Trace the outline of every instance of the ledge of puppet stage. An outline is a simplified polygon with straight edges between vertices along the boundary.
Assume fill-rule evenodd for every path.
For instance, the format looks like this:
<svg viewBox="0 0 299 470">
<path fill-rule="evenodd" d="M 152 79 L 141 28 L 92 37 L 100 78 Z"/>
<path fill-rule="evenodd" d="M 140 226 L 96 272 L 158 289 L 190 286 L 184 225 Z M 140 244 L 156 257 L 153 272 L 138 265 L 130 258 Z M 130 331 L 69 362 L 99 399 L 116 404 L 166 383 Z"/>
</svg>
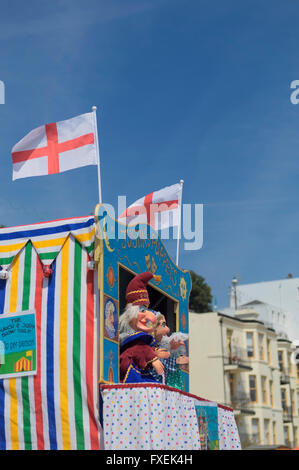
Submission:
<svg viewBox="0 0 299 470">
<path fill-rule="evenodd" d="M 241 449 L 239 436 L 232 409 L 216 403 L 162 384 L 148 383 L 150 384 L 102 384 L 100 387 L 102 407 L 104 446 L 105 450 L 237 450 Z"/>
</svg>

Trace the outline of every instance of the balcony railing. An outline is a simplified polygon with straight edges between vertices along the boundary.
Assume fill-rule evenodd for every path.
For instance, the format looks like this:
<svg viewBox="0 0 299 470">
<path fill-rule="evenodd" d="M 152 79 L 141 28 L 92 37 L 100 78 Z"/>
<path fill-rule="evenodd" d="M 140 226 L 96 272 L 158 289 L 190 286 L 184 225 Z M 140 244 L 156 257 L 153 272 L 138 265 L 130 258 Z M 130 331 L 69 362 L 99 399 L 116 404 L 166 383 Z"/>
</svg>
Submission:
<svg viewBox="0 0 299 470">
<path fill-rule="evenodd" d="M 249 359 L 248 361 L 247 350 L 243 348 L 239 348 L 235 347 L 230 350 L 231 351 L 226 350 L 224 354 L 224 365 L 226 370 L 235 369 L 237 369 L 252 370 Z"/>
<path fill-rule="evenodd" d="M 241 440 L 241 445 L 242 449 L 246 449 L 246 448 L 255 444 L 255 445 L 260 443 L 259 442 L 258 436 L 255 436 L 251 434 L 244 432 L 239 432 L 240 442 Z"/>
<path fill-rule="evenodd" d="M 241 393 L 231 396 L 229 406 L 233 408 L 235 410 L 237 410 L 244 414 L 249 414 L 254 415 L 255 411 L 253 410 L 252 403 L 249 396 L 245 393 Z"/>
<path fill-rule="evenodd" d="M 285 368 L 280 370 L 280 383 L 283 384 L 281 385 L 290 383 L 290 372 L 288 368 Z"/>
</svg>

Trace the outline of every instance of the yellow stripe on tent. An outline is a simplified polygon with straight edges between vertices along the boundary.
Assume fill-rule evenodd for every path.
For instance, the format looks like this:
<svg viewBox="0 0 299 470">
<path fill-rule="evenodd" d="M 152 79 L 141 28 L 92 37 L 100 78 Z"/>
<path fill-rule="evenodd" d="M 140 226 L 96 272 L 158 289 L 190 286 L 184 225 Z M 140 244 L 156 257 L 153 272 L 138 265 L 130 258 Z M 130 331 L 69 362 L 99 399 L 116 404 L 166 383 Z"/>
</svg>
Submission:
<svg viewBox="0 0 299 470">
<path fill-rule="evenodd" d="M 12 450 L 19 450 L 18 431 L 18 400 L 16 387 L 17 379 L 12 379 L 12 377 L 9 381 L 10 406 L 10 418 L 11 438 L 11 442 Z"/>
<path fill-rule="evenodd" d="M 10 405 L 10 418 L 11 434 L 11 438 L 12 450 L 19 450 L 18 431 L 18 400 L 16 388 L 16 379 L 9 379 Z M 11 283 L 10 296 L 9 313 L 15 313 L 17 309 L 18 287 L 18 282 L 20 262 L 20 256 L 17 256 L 14 260 L 12 264 L 12 272 Z"/>
<path fill-rule="evenodd" d="M 26 241 L 20 243 L 9 245 L 0 245 L 0 253 L 5 253 L 9 254 L 18 251 L 24 247 L 26 243 Z"/>
<path fill-rule="evenodd" d="M 9 313 L 15 313 L 17 309 L 18 289 L 18 281 L 20 262 L 20 257 L 19 255 L 14 258 L 12 265 L 11 285 L 10 294 Z"/>
<path fill-rule="evenodd" d="M 93 228 L 91 232 L 75 235 L 75 237 L 78 241 L 82 243 L 82 242 L 89 241 L 94 237 L 95 232 L 95 228 Z"/>
<path fill-rule="evenodd" d="M 61 278 L 60 301 L 60 341 L 59 346 L 60 368 L 60 391 L 61 389 L 60 398 L 61 420 L 63 447 L 66 451 L 71 448 L 70 432 L 69 425 L 68 398 L 68 383 L 67 344 L 67 336 L 68 330 L 67 325 L 68 303 L 68 281 L 69 259 L 70 239 L 68 238 L 61 252 Z"/>
<path fill-rule="evenodd" d="M 35 248 L 37 249 L 50 247 L 55 246 L 61 246 L 65 241 L 66 237 L 62 238 L 58 238 L 45 240 L 37 241 L 32 240 L 32 242 Z"/>
<path fill-rule="evenodd" d="M 67 236 L 59 238 L 55 238 L 51 239 L 36 241 L 32 240 L 32 242 L 36 249 L 46 248 L 55 246 L 59 246 L 63 245 L 68 235 Z M 84 242 L 89 241 L 93 238 L 95 233 L 95 229 L 93 227 L 92 231 L 86 233 L 78 234 L 74 234 L 75 238 L 80 242 Z"/>
</svg>

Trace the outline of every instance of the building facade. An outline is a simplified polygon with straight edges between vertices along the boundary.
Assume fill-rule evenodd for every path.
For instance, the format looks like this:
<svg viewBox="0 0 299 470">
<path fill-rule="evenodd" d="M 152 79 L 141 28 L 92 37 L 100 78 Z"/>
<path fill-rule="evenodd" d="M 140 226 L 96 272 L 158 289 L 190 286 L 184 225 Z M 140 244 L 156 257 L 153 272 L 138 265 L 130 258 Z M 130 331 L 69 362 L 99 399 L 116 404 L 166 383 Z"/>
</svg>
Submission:
<svg viewBox="0 0 299 470">
<path fill-rule="evenodd" d="M 190 329 L 190 389 L 191 393 L 231 406 L 234 410 L 243 448 L 254 446 L 286 445 L 292 447 L 299 444 L 298 427 L 299 423 L 298 410 L 297 379 L 297 367 L 292 361 L 294 347 L 290 341 L 279 337 L 274 330 L 260 321 L 258 313 L 250 309 L 243 309 L 232 316 L 217 312 L 206 313 L 202 314 L 189 313 Z"/>
<path fill-rule="evenodd" d="M 291 341 L 299 340 L 299 278 L 294 278 L 290 275 L 285 279 L 275 281 L 271 281 L 240 285 L 235 284 L 232 288 L 230 298 L 230 307 L 235 310 L 243 306 L 248 307 L 251 305 L 259 314 L 259 318 L 264 322 L 271 323 L 274 329 L 279 333 L 285 333 Z"/>
</svg>

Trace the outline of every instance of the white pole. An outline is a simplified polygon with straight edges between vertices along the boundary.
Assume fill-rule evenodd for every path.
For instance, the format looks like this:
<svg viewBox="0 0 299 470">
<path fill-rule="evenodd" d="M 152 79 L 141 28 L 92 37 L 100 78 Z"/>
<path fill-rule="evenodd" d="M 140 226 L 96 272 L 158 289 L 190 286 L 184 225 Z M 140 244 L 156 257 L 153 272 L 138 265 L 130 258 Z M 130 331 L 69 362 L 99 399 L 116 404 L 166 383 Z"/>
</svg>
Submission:
<svg viewBox="0 0 299 470">
<path fill-rule="evenodd" d="M 176 265 L 178 265 L 179 259 L 179 247 L 181 235 L 181 216 L 182 200 L 182 196 L 183 186 L 184 180 L 180 180 L 180 186 L 181 186 L 179 198 L 179 220 L 178 233 L 177 244 L 176 261 Z"/>
<path fill-rule="evenodd" d="M 98 136 L 97 119 L 96 110 L 97 112 L 97 107 L 93 105 L 92 109 L 94 117 L 95 138 L 95 144 L 97 156 L 98 179 L 99 202 L 101 205 L 102 201 L 102 197 L 101 182 L 100 163 L 100 156 L 99 145 Z"/>
</svg>

